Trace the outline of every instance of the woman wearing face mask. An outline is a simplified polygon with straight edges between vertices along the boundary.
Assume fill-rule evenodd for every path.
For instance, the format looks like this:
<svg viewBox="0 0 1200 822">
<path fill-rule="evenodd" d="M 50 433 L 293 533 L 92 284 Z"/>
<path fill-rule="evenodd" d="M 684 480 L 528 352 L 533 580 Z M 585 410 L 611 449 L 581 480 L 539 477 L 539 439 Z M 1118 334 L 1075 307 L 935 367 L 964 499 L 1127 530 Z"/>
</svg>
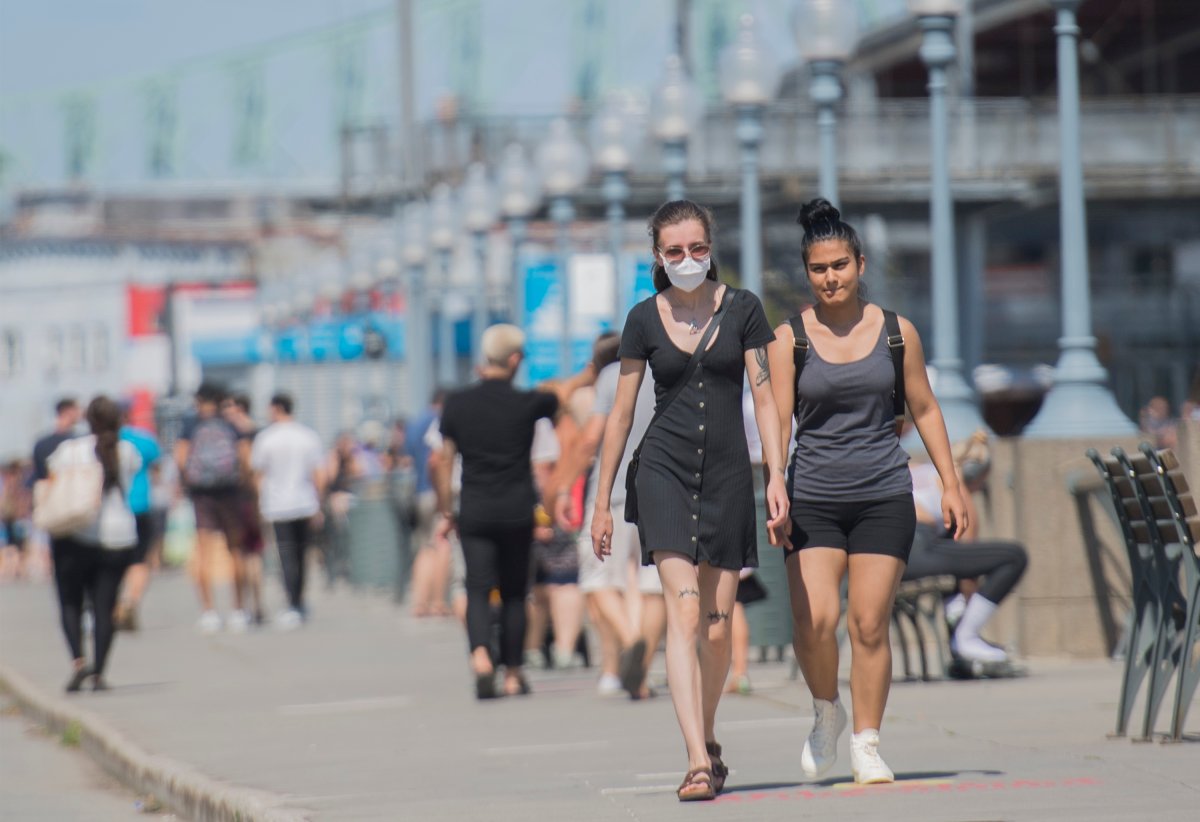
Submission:
<svg viewBox="0 0 1200 822">
<path fill-rule="evenodd" d="M 626 320 L 620 346 L 620 373 L 614 406 L 605 427 L 591 533 L 595 553 L 603 561 L 609 553 L 612 530 L 610 498 L 616 470 L 626 446 L 638 392 L 649 362 L 658 404 L 641 449 L 635 487 L 643 565 L 657 565 L 667 608 L 667 669 L 671 696 L 687 749 L 688 771 L 677 793 L 681 801 L 712 799 L 723 786 L 727 773 L 714 732 L 715 715 L 730 665 L 732 612 L 741 568 L 757 566 L 753 483 L 742 418 L 742 384 L 748 374 L 758 423 L 770 470 L 767 494 L 771 528 L 783 531 L 788 509 L 778 419 L 773 399 L 767 346 L 774 339 L 756 295 L 720 284 L 712 254 L 712 217 L 706 209 L 689 201 L 674 201 L 661 206 L 651 219 L 656 295 L 633 307 Z M 698 362 L 692 358 L 707 335 L 711 337 Z"/>
<path fill-rule="evenodd" d="M 806 203 L 798 219 L 805 231 L 800 249 L 816 304 L 800 315 L 804 337 L 798 349 L 792 323 L 779 325 L 771 352 L 774 395 L 785 431 L 795 411 L 798 429 L 790 474 L 791 514 L 784 542 L 793 615 L 795 652 L 814 701 L 815 723 L 801 754 L 801 769 L 812 779 L 831 768 L 847 717 L 838 695 L 838 645 L 836 637 L 842 577 L 849 575 L 848 625 L 852 652 L 851 677 L 854 729 L 851 745 L 851 771 L 859 784 L 893 782 L 894 776 L 879 754 L 879 731 L 892 678 L 889 624 L 894 596 L 911 548 L 915 526 L 912 480 L 896 433 L 893 392 L 898 388 L 884 310 L 866 301 L 861 286 L 867 263 L 857 234 L 826 199 Z M 941 412 L 928 381 L 921 342 L 911 322 L 901 317 L 903 387 L 909 410 L 943 485 L 939 511 L 945 527 L 958 539 L 970 525 Z M 798 382 L 793 350 L 804 357 Z"/>
</svg>

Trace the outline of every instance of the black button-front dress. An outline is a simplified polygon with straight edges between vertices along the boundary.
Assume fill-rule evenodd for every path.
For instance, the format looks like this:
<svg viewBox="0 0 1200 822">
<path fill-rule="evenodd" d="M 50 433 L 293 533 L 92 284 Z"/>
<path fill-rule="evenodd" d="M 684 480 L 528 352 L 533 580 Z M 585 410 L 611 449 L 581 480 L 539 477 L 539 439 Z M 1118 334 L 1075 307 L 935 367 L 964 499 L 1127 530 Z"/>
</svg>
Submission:
<svg viewBox="0 0 1200 822">
<path fill-rule="evenodd" d="M 768 345 L 774 338 L 759 299 L 751 292 L 735 289 L 729 307 L 707 351 L 685 387 L 648 431 L 641 453 L 636 486 L 643 565 L 651 565 L 653 551 L 670 551 L 690 556 L 694 562 L 732 570 L 757 566 L 756 516 L 751 465 L 743 426 L 742 401 L 746 351 Z M 620 357 L 647 361 L 655 383 L 656 397 L 659 404 L 682 376 L 690 356 L 670 340 L 653 296 L 636 305 L 628 314 L 621 338 Z"/>
</svg>

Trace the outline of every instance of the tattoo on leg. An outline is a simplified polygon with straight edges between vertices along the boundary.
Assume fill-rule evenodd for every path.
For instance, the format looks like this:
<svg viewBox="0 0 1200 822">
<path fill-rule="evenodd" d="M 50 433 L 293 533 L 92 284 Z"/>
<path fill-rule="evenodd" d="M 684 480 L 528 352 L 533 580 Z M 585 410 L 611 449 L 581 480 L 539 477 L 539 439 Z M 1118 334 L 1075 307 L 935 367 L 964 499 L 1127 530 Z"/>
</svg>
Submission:
<svg viewBox="0 0 1200 822">
<path fill-rule="evenodd" d="M 766 347 L 759 347 L 754 350 L 755 359 L 759 369 L 758 373 L 755 377 L 755 385 L 760 386 L 765 383 L 770 381 L 770 366 Z"/>
<path fill-rule="evenodd" d="M 681 589 L 678 595 L 679 600 L 689 597 L 694 597 L 699 598 L 700 595 L 698 589 L 691 588 Z"/>
<path fill-rule="evenodd" d="M 708 613 L 708 620 L 713 624 L 723 621 L 728 621 L 732 615 L 728 612 L 717 610 Z"/>
</svg>

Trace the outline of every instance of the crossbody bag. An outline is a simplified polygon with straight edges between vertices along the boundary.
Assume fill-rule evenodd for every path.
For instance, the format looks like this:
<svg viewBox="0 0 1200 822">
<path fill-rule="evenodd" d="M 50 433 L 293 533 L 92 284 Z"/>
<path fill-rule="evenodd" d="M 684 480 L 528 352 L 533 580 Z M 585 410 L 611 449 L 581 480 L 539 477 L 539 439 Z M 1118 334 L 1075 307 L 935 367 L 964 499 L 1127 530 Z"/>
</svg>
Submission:
<svg viewBox="0 0 1200 822">
<path fill-rule="evenodd" d="M 688 382 L 705 353 L 712 338 L 732 301 L 733 295 L 732 289 L 727 287 L 721 303 L 688 361 L 681 379 L 673 386 L 664 399 L 658 406 L 641 440 L 631 456 L 626 475 L 626 496 L 624 508 L 624 518 L 626 522 L 636 524 L 638 520 L 638 507 L 636 489 L 636 479 L 641 451 L 650 429 L 676 398 Z"/>
</svg>

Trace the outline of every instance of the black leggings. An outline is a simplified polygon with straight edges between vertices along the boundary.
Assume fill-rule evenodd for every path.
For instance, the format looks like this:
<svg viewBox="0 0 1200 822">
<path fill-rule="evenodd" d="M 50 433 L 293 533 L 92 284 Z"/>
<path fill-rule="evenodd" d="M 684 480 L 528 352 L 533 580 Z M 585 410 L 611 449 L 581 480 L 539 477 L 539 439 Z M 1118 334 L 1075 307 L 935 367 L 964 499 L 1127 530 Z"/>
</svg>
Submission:
<svg viewBox="0 0 1200 822">
<path fill-rule="evenodd" d="M 997 604 L 1007 596 L 1020 580 L 1026 568 L 1028 559 L 1025 549 L 1019 543 L 998 541 L 958 542 L 940 535 L 940 531 L 922 524 L 918 525 L 917 534 L 903 578 L 907 580 L 946 574 L 952 575 L 961 580 L 984 577 L 977 592 L 990 602 Z"/>
<path fill-rule="evenodd" d="M 124 574 L 134 555 L 133 549 L 114 551 L 91 545 L 67 537 L 52 539 L 51 545 L 62 627 L 73 659 L 84 659 L 82 620 L 85 593 L 90 599 L 94 616 L 93 632 L 95 649 L 93 668 L 97 675 L 103 674 L 114 634 L 113 614 L 117 599 L 117 593 Z"/>
<path fill-rule="evenodd" d="M 304 613 L 303 595 L 305 580 L 305 556 L 309 540 L 309 518 L 272 522 L 286 592 L 290 608 L 299 612 Z"/>
<path fill-rule="evenodd" d="M 460 520 L 459 531 L 466 566 L 467 626 L 469 644 L 472 651 L 480 647 L 491 648 L 492 624 L 490 598 L 491 591 L 498 586 L 502 603 L 500 630 L 500 663 L 507 668 L 517 668 L 522 665 L 526 623 L 526 597 L 529 589 L 532 524 L 492 524 Z"/>
</svg>

